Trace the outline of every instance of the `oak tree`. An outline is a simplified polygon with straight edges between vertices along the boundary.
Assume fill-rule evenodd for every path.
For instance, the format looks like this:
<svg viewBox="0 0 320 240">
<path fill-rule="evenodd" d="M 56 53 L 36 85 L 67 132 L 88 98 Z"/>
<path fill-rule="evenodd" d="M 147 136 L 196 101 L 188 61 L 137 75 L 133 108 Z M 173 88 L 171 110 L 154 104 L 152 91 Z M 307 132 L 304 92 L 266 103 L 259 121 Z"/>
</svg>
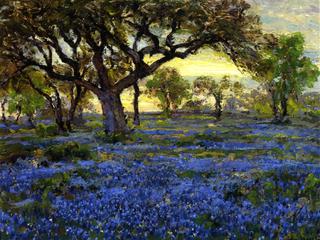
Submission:
<svg viewBox="0 0 320 240">
<path fill-rule="evenodd" d="M 165 63 L 175 58 L 183 59 L 196 52 L 201 48 L 207 46 L 226 53 L 239 68 L 248 69 L 254 68 L 256 55 L 257 43 L 261 35 L 259 17 L 250 11 L 250 6 L 245 0 L 178 0 L 174 1 L 158 0 L 33 0 L 26 1 L 9 0 L 3 0 L 0 12 L 0 57 L 15 61 L 21 70 L 31 68 L 43 71 L 50 78 L 54 81 L 72 82 L 94 93 L 100 101 L 105 119 L 105 129 L 107 133 L 127 132 L 127 128 L 120 96 L 123 90 L 132 86 L 142 79 L 152 74 Z M 156 56 L 153 61 L 147 63 L 146 56 Z"/>
</svg>

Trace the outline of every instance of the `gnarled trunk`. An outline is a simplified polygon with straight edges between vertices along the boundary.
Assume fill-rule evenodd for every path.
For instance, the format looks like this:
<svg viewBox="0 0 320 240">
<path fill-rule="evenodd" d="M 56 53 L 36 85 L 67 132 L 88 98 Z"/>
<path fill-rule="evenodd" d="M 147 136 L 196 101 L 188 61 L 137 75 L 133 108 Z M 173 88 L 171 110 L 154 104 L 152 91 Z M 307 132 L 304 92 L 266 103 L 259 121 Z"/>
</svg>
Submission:
<svg viewBox="0 0 320 240">
<path fill-rule="evenodd" d="M 82 98 L 83 97 L 85 96 L 86 92 L 86 90 L 83 90 L 80 85 L 76 85 L 76 96 L 74 96 L 74 91 L 73 86 L 70 92 L 71 96 L 71 105 L 67 115 L 66 126 L 69 132 L 72 132 L 72 123 L 74 122 L 75 114 L 75 113 Z"/>
<path fill-rule="evenodd" d="M 124 134 L 128 133 L 128 130 L 126 122 L 126 118 L 119 94 L 109 92 L 104 95 L 99 97 L 100 102 L 102 107 L 102 110 L 104 118 L 105 133 L 109 135 L 109 134 L 113 135 L 114 134 Z"/>
<path fill-rule="evenodd" d="M 140 119 L 139 106 L 139 102 L 140 90 L 137 82 L 133 85 L 134 91 L 134 99 L 133 103 L 134 109 L 134 122 L 133 120 L 134 125 L 139 126 L 140 124 Z"/>
<path fill-rule="evenodd" d="M 68 131 L 67 130 L 65 126 L 65 121 L 64 123 L 62 109 L 56 109 L 55 112 L 55 118 L 56 124 L 58 128 L 58 132 L 60 133 L 64 133 Z"/>
<path fill-rule="evenodd" d="M 70 132 L 72 132 L 73 128 L 72 130 L 72 124 L 74 120 L 74 117 L 78 103 L 77 103 L 74 101 L 72 101 L 71 104 L 71 106 L 68 112 L 66 123 L 67 130 Z"/>
</svg>

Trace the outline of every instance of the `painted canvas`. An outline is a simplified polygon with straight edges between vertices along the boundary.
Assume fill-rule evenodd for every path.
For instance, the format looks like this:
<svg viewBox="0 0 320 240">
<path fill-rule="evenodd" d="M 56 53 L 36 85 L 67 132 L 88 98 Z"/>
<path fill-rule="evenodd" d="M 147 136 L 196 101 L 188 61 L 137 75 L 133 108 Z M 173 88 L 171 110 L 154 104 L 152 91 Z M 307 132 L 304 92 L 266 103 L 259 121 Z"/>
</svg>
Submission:
<svg viewBox="0 0 320 240">
<path fill-rule="evenodd" d="M 291 240 L 320 239 L 320 41 L 320 0 L 0 0 L 0 240 L 23 239 L 279 239 Z"/>
</svg>

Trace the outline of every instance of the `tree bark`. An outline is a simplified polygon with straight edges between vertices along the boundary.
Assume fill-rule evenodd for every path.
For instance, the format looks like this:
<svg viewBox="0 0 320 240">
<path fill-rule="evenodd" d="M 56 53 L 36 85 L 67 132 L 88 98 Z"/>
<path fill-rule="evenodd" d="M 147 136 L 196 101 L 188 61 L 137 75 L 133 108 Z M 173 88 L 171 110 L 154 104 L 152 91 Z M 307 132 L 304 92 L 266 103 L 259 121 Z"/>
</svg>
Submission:
<svg viewBox="0 0 320 240">
<path fill-rule="evenodd" d="M 217 120 L 220 120 L 222 115 L 222 109 L 221 102 L 216 102 L 215 111 L 215 113 Z"/>
<path fill-rule="evenodd" d="M 69 109 L 67 118 L 66 123 L 67 130 L 70 132 L 72 132 L 72 124 L 74 120 L 75 114 L 76 111 L 80 102 L 82 97 L 83 97 L 85 93 L 85 91 L 83 95 L 83 91 L 81 87 L 82 86 L 77 85 L 76 88 L 76 95 L 74 98 L 73 93 L 74 95 L 73 88 L 70 93 L 72 95 L 71 98 L 71 104 L 70 109 Z"/>
<path fill-rule="evenodd" d="M 169 93 L 166 93 L 165 100 L 165 106 L 164 113 L 166 117 L 170 118 L 172 115 L 171 109 L 171 105 Z"/>
<path fill-rule="evenodd" d="M 138 82 L 137 82 L 133 85 L 134 89 L 134 99 L 133 103 L 134 109 L 134 122 L 133 120 L 134 125 L 139 126 L 140 126 L 140 119 L 139 106 L 139 102 L 140 90 L 138 84 Z"/>
<path fill-rule="evenodd" d="M 120 134 L 125 134 L 129 132 L 126 122 L 126 118 L 119 94 L 109 92 L 104 95 L 99 97 L 100 102 L 102 107 L 102 110 L 104 118 L 105 133 L 109 135 Z"/>
<path fill-rule="evenodd" d="M 56 109 L 55 112 L 55 118 L 56 124 L 58 128 L 58 132 L 61 134 L 62 133 L 66 133 L 67 131 L 66 126 L 65 128 L 65 124 L 63 120 L 63 115 L 61 109 Z"/>
<path fill-rule="evenodd" d="M 279 114 L 279 110 L 276 98 L 275 91 L 273 88 L 270 88 L 269 91 L 271 95 L 272 101 L 272 107 L 271 105 L 273 114 L 273 121 L 271 122 L 275 123 L 278 123 L 280 121 Z"/>
<path fill-rule="evenodd" d="M 288 100 L 287 98 L 283 98 L 281 101 L 281 111 L 282 109 L 281 116 L 281 121 L 285 121 L 285 117 L 286 118 L 288 114 L 287 105 Z"/>
<path fill-rule="evenodd" d="M 16 106 L 17 112 L 17 116 L 15 120 L 16 124 L 19 120 L 21 115 L 22 109 L 22 108 L 19 104 Z"/>
<path fill-rule="evenodd" d="M 2 117 L 1 118 L 2 121 L 5 122 L 7 121 L 6 115 L 6 111 L 5 106 L 7 103 L 8 102 L 7 98 L 4 98 L 4 99 L 1 104 Z"/>
<path fill-rule="evenodd" d="M 216 96 L 214 96 L 215 98 L 215 116 L 217 120 L 220 120 L 222 115 L 222 103 L 221 105 L 222 100 L 221 96 L 214 95 Z"/>
</svg>

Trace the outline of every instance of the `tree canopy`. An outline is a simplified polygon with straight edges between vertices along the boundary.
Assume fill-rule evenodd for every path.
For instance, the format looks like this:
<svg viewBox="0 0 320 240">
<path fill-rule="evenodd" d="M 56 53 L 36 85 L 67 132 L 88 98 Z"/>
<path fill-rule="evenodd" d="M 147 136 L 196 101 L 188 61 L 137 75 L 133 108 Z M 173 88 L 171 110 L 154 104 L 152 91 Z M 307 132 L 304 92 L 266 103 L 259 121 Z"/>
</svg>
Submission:
<svg viewBox="0 0 320 240">
<path fill-rule="evenodd" d="M 211 77 L 207 76 L 203 76 L 199 77 L 194 81 L 193 86 L 193 90 L 196 95 L 203 95 L 207 97 L 213 96 L 215 100 L 215 114 L 217 119 L 221 119 L 220 118 L 222 114 L 222 103 L 224 99 L 224 96 L 226 91 L 230 91 L 234 93 L 234 94 L 238 94 L 242 91 L 243 87 L 241 83 L 240 82 L 236 82 L 232 83 L 230 79 L 230 76 L 226 75 L 219 81 L 217 81 Z"/>
<path fill-rule="evenodd" d="M 183 99 L 187 98 L 189 95 L 188 89 L 190 88 L 189 82 L 183 78 L 175 68 L 165 67 L 158 70 L 155 74 L 153 78 L 147 82 L 146 86 L 150 94 L 157 97 L 160 101 L 160 106 L 163 110 L 166 115 L 170 117 L 172 110 L 176 110 L 181 103 Z"/>
<path fill-rule="evenodd" d="M 300 32 L 288 35 L 281 35 L 275 47 L 264 51 L 262 60 L 260 62 L 257 71 L 259 75 L 259 79 L 268 89 L 272 96 L 273 104 L 273 111 L 276 119 L 280 107 L 281 112 L 280 121 L 287 116 L 287 103 L 290 97 L 296 99 L 300 96 L 307 87 L 311 88 L 317 80 L 320 74 L 319 68 L 313 63 L 309 57 L 305 56 L 305 51 L 304 47 L 305 43 L 303 35 Z"/>
<path fill-rule="evenodd" d="M 258 16 L 250 12 L 250 6 L 245 0 L 178 0 L 174 1 L 154 0 L 81 0 L 76 1 L 66 0 L 52 0 L 10 1 L 4 1 L 0 14 L 0 58 L 9 59 L 17 64 L 20 70 L 31 68 L 39 69 L 55 80 L 72 82 L 91 91 L 99 97 L 106 120 L 106 132 L 113 132 L 123 131 L 126 127 L 124 114 L 119 94 L 125 89 L 135 84 L 138 80 L 150 75 L 154 72 L 163 64 L 175 58 L 185 58 L 189 55 L 195 53 L 205 45 L 228 54 L 237 66 L 243 69 L 253 69 L 256 64 L 256 58 L 257 42 L 261 40 L 260 20 Z M 145 56 L 158 56 L 152 63 L 146 63 Z"/>
</svg>

